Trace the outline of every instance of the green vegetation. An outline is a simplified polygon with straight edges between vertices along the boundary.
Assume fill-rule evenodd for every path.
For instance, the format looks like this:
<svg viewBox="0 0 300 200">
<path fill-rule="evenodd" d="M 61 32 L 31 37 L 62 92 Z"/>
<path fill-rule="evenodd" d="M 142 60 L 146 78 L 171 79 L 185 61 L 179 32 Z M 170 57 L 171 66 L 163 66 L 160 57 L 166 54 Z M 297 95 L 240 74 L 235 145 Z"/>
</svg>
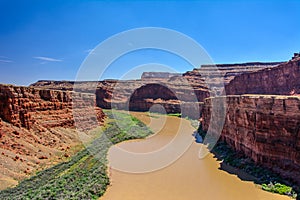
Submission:
<svg viewBox="0 0 300 200">
<path fill-rule="evenodd" d="M 170 114 L 166 114 L 169 116 L 181 117 L 181 113 L 168 113 Z"/>
<path fill-rule="evenodd" d="M 283 184 L 278 183 L 272 184 L 274 183 L 271 183 L 267 184 L 262 184 L 262 189 L 268 191 L 281 194 L 283 195 L 287 195 L 292 196 L 295 198 L 296 198 L 295 194 L 293 194 L 292 187 L 287 186 Z"/>
<path fill-rule="evenodd" d="M 50 168 L 39 172 L 34 176 L 19 183 L 19 185 L 14 188 L 0 191 L 0 199 L 4 200 L 33 199 L 97 199 L 103 195 L 109 183 L 109 178 L 107 174 L 107 161 L 106 156 L 108 149 L 111 145 L 125 140 L 139 138 L 143 138 L 152 133 L 144 124 L 137 119 L 124 113 L 118 112 L 105 111 L 106 115 L 110 118 L 106 127 L 102 130 L 102 134 L 84 149 L 75 154 L 69 161 L 61 163 Z"/>
<path fill-rule="evenodd" d="M 227 143 L 219 141 L 213 148 L 212 153 L 220 160 L 226 164 L 235 168 L 241 170 L 256 178 L 253 180 L 256 184 L 260 185 L 263 190 L 284 195 L 287 195 L 293 198 L 297 198 L 297 192 L 288 184 L 285 180 L 281 179 L 279 175 L 262 166 L 257 164 L 251 159 L 243 155 L 242 153 L 234 151 Z M 204 138 L 207 132 L 202 129 L 202 124 L 200 124 L 197 131 Z M 282 183 L 287 183 L 286 185 Z"/>
</svg>

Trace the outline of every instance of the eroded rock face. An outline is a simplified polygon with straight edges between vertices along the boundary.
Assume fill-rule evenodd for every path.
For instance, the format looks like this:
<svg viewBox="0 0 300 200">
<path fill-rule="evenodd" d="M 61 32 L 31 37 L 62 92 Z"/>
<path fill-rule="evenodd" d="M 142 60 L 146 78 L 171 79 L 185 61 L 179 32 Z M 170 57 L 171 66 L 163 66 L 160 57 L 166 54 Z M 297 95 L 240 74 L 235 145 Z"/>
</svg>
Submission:
<svg viewBox="0 0 300 200">
<path fill-rule="evenodd" d="M 264 69 L 270 69 L 284 62 L 250 62 L 248 63 L 223 64 L 209 65 L 203 65 L 199 68 L 196 68 L 183 74 L 183 76 L 187 78 L 192 84 L 198 85 L 198 87 L 203 87 L 209 89 L 213 89 L 214 86 L 218 88 L 223 87 L 226 85 L 237 76 L 244 74 L 255 72 Z"/>
<path fill-rule="evenodd" d="M 300 80 L 299 82 L 300 74 L 300 57 L 295 56 L 293 59 L 285 63 L 283 63 L 273 68 L 268 68 L 252 73 L 242 74 L 234 78 L 226 87 L 226 93 L 229 94 L 270 94 L 289 95 L 300 94 Z"/>
<path fill-rule="evenodd" d="M 135 90 L 131 96 L 130 95 L 129 106 L 129 110 L 142 111 L 148 111 L 153 105 L 158 104 L 162 105 L 164 108 L 166 113 L 181 113 L 180 104 L 180 102 L 177 97 L 175 93 L 176 92 L 169 89 L 169 88 L 160 84 L 156 84 L 152 83 L 152 84 L 143 85 L 143 86 Z M 159 112 L 161 110 L 155 110 Z"/>
<path fill-rule="evenodd" d="M 3 120 L 8 122 L 15 126 L 20 127 L 24 127 L 27 129 L 31 129 L 33 124 L 39 121 L 35 115 L 44 115 L 44 113 L 50 117 L 57 111 L 61 117 L 56 124 L 55 120 L 51 120 L 52 124 L 47 124 L 51 127 L 57 126 L 62 127 L 70 127 L 74 125 L 74 122 L 72 114 L 73 104 L 72 100 L 76 95 L 77 93 L 56 90 L 38 89 L 8 85 L 0 85 L 0 116 Z M 89 94 L 79 94 L 80 98 L 75 98 L 77 100 L 81 102 L 77 102 L 77 109 L 83 108 L 94 107 L 95 105 L 95 97 Z M 99 118 L 102 122 L 103 113 L 99 113 L 101 117 Z M 61 114 L 60 112 L 63 110 Z"/>
<path fill-rule="evenodd" d="M 90 94 L 85 94 L 54 90 L 38 89 L 8 85 L 0 85 L 0 176 L 1 184 L 0 189 L 17 184 L 17 180 L 20 180 L 33 173 L 42 166 L 47 166 L 65 154 L 72 154 L 72 148 L 77 145 L 82 144 L 78 135 L 78 131 L 88 131 L 102 124 L 105 116 L 101 109 L 95 106 L 95 96 Z M 81 121 L 82 126 L 78 130 L 75 125 L 74 116 L 77 116 L 77 120 Z M 95 113 L 94 117 L 89 113 Z M 76 102 L 76 107 L 73 106 Z"/>
<path fill-rule="evenodd" d="M 224 99 L 227 105 L 227 109 L 225 121 L 220 140 L 227 142 L 234 150 L 241 152 L 252 159 L 256 162 L 265 166 L 280 174 L 288 180 L 291 180 L 298 185 L 300 185 L 300 98 L 289 96 L 273 96 L 251 95 L 233 95 L 235 96 L 219 97 L 214 99 Z M 212 112 L 211 104 L 212 98 L 205 99 L 202 116 L 203 120 L 203 129 L 207 131 L 210 124 L 211 110 Z M 212 123 L 217 123 L 221 116 L 216 115 Z"/>
<path fill-rule="evenodd" d="M 112 108 L 139 111 L 147 111 L 155 105 L 162 105 L 167 113 L 175 113 L 184 112 L 182 115 L 195 118 L 201 114 L 195 107 L 201 107 L 201 102 L 208 97 L 222 94 L 226 84 L 236 76 L 242 74 L 276 66 L 281 63 L 256 63 L 227 64 L 211 65 L 204 65 L 199 68 L 193 70 L 185 73 L 183 75 L 179 74 L 159 72 L 144 72 L 141 79 L 135 80 L 118 81 L 114 80 L 106 80 L 97 82 L 45 81 L 39 81 L 31 85 L 31 87 L 38 88 L 46 88 L 62 90 L 73 90 L 73 86 L 77 92 L 96 94 L 96 98 L 97 106 L 108 109 Z"/>
<path fill-rule="evenodd" d="M 34 121 L 30 113 L 36 111 L 53 110 L 57 110 L 64 109 L 71 106 L 70 96 L 65 93 L 61 91 L 41 90 L 36 90 L 24 87 L 18 87 L 7 85 L 0 85 L 0 117 L 4 120 L 18 127 L 24 127 L 30 129 Z"/>
<path fill-rule="evenodd" d="M 148 111 L 153 105 L 162 105 L 167 113 L 180 113 L 182 104 L 187 105 L 195 104 L 199 105 L 198 101 L 202 102 L 206 98 L 210 96 L 207 88 L 201 86 L 202 83 L 198 84 L 190 82 L 185 77 L 179 76 L 170 76 L 172 77 L 167 79 L 163 78 L 146 78 L 139 80 L 128 80 L 124 81 L 108 80 L 96 82 L 70 82 L 40 81 L 30 86 L 38 89 L 47 88 L 65 90 L 72 90 L 74 85 L 76 91 L 87 93 L 91 93 L 96 95 L 96 103 L 98 107 L 108 109 L 113 108 L 117 109 L 141 111 Z M 199 112 L 197 113 L 190 112 L 190 117 L 195 116 L 199 116 Z M 189 111 L 197 111 L 194 109 L 189 109 Z M 188 112 L 187 112 L 182 114 L 187 116 Z M 152 110 L 156 112 L 160 110 Z"/>
</svg>

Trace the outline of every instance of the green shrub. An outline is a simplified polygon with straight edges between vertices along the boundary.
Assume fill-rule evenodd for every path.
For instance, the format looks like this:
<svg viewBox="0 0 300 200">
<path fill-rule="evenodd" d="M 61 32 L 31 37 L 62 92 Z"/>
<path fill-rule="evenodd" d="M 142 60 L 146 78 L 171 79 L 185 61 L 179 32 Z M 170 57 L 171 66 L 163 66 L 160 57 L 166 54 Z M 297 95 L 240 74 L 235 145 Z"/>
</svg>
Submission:
<svg viewBox="0 0 300 200">
<path fill-rule="evenodd" d="M 278 193 L 283 195 L 287 195 L 291 196 L 296 197 L 296 193 L 294 193 L 292 187 L 279 183 L 277 183 L 273 184 L 272 182 L 268 184 L 262 184 L 262 188 L 263 190 L 275 193 Z"/>
</svg>

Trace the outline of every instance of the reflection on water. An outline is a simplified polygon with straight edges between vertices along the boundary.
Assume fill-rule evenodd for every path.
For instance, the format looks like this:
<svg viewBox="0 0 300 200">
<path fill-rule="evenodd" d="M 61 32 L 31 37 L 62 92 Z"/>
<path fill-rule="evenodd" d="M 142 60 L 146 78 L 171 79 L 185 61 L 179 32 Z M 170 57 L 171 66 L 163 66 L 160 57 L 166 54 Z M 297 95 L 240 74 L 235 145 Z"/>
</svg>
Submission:
<svg viewBox="0 0 300 200">
<path fill-rule="evenodd" d="M 123 149 L 123 151 L 133 152 L 138 154 L 143 153 L 145 154 L 164 149 L 164 147 L 169 145 L 178 138 L 186 142 L 190 142 L 189 148 L 185 151 L 181 157 L 171 164 L 159 170 L 146 173 L 129 173 L 123 172 L 110 168 L 111 185 L 101 200 L 196 200 L 194 199 L 204 200 L 208 199 L 221 200 L 289 200 L 289 197 L 279 195 L 266 192 L 260 189 L 256 185 L 251 182 L 241 181 L 237 176 L 228 174 L 228 173 L 219 169 L 220 165 L 218 161 L 210 154 L 204 159 L 198 159 L 199 148 L 202 144 L 195 143 L 192 134 L 194 129 L 190 125 L 188 121 L 175 117 L 166 116 L 150 117 L 145 113 L 131 113 L 149 126 L 154 131 L 158 133 L 144 140 L 129 141 L 121 143 L 110 149 L 108 157 L 110 163 L 125 163 L 124 166 L 133 169 L 137 166 L 147 168 L 156 167 L 158 162 L 163 163 L 171 157 L 173 152 L 159 156 L 148 159 L 144 162 L 138 159 L 128 161 L 120 151 L 115 151 L 115 148 Z M 174 151 L 176 151 L 176 143 Z"/>
</svg>

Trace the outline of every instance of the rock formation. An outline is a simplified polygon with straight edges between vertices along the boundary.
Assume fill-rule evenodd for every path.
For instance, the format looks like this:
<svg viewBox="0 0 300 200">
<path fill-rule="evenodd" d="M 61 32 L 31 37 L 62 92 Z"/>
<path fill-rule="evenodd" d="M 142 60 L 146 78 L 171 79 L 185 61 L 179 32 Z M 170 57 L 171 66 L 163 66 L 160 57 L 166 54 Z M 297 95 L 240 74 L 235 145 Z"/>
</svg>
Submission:
<svg viewBox="0 0 300 200">
<path fill-rule="evenodd" d="M 299 54 L 295 54 L 292 60 L 272 68 L 268 68 L 257 71 L 238 75 L 226 85 L 226 94 L 232 94 L 228 96 L 209 98 L 205 100 L 202 111 L 202 129 L 209 132 L 210 134 L 215 135 L 215 128 L 218 124 L 222 124 L 220 112 L 213 114 L 212 110 L 212 101 L 224 102 L 227 107 L 225 114 L 225 123 L 221 132 L 220 141 L 224 141 L 228 144 L 235 150 L 251 158 L 257 163 L 267 167 L 281 175 L 282 177 L 300 187 L 300 99 L 299 97 L 300 87 L 299 81 L 300 77 L 300 58 Z"/>
<path fill-rule="evenodd" d="M 203 120 L 202 123 L 203 130 L 207 131 L 211 123 L 216 124 L 222 118 L 216 114 L 210 123 L 212 107 L 211 100 L 224 99 L 227 105 L 227 109 L 224 127 L 221 133 L 220 141 L 224 141 L 228 144 L 235 150 L 241 152 L 252 159 L 257 163 L 265 166 L 280 174 L 284 178 L 293 182 L 300 186 L 300 98 L 295 96 L 279 96 L 257 95 L 232 95 L 225 97 L 207 98 L 204 103 L 202 115 Z M 214 134 L 214 130 L 209 133 Z"/>
<path fill-rule="evenodd" d="M 147 111 L 155 104 L 162 105 L 167 113 L 180 113 L 182 109 L 180 109 L 181 104 L 189 105 L 194 104 L 199 104 L 198 101 L 202 102 L 205 98 L 209 97 L 209 93 L 207 89 L 196 84 L 191 85 L 184 77 L 172 77 L 169 79 L 161 79 L 159 80 L 150 78 L 146 80 L 130 80 L 122 81 L 110 80 L 100 81 L 95 84 L 94 82 L 64 82 L 44 81 L 40 81 L 30 86 L 33 88 L 47 88 L 65 90 L 72 90 L 74 86 L 76 91 L 94 94 L 96 95 L 96 102 L 97 106 L 106 109 L 115 108 L 115 109 Z M 190 112 L 190 116 L 199 116 L 199 112 L 195 113 Z"/>
<path fill-rule="evenodd" d="M 42 89 L 38 89 L 8 85 L 0 85 L 0 137 L 1 141 L 0 146 L 0 177 L 1 185 L 0 189 L 17 184 L 17 181 L 33 173 L 42 166 L 47 166 L 56 160 L 67 156 L 74 151 L 72 148 L 81 143 L 74 122 L 74 115 L 81 116 L 77 118 L 84 123 L 85 130 L 80 131 L 87 131 L 94 128 L 95 123 L 90 123 L 96 120 L 89 117 L 88 112 L 96 112 L 97 123 L 101 124 L 104 119 L 104 114 L 101 109 L 95 106 L 95 97 L 90 94 L 79 94 L 67 91 L 63 91 Z M 74 100 L 79 107 L 73 108 Z"/>
<path fill-rule="evenodd" d="M 31 87 L 38 88 L 42 88 L 71 91 L 75 87 L 76 92 L 96 94 L 96 98 L 97 106 L 108 109 L 111 108 L 131 110 L 147 111 L 155 105 L 161 105 L 166 113 L 179 113 L 184 111 L 183 116 L 188 116 L 194 118 L 198 118 L 200 114 L 198 107 L 201 108 L 201 103 L 207 97 L 216 95 L 225 85 L 236 76 L 243 73 L 256 71 L 262 69 L 273 67 L 281 63 L 243 63 L 239 64 L 220 64 L 215 66 L 211 65 L 204 65 L 192 71 L 187 72 L 182 75 L 180 74 L 164 72 L 144 72 L 141 79 L 135 80 L 107 80 L 96 82 L 80 81 L 82 82 L 62 81 L 49 81 L 43 80 L 31 85 Z"/>
<path fill-rule="evenodd" d="M 226 85 L 237 76 L 244 74 L 255 72 L 264 69 L 270 69 L 284 62 L 265 62 L 267 63 L 259 62 L 250 62 L 248 63 L 225 64 L 207 65 L 203 65 L 199 68 L 196 68 L 183 74 L 183 77 L 185 77 L 193 84 L 199 85 L 200 84 L 205 87 L 210 89 L 223 87 Z"/>
<path fill-rule="evenodd" d="M 268 68 L 255 72 L 240 75 L 234 78 L 226 87 L 226 94 L 276 94 L 281 95 L 300 94 L 300 84 L 299 80 L 300 74 L 300 58 L 296 53 L 292 60 L 286 63 L 282 63 L 274 68 Z"/>
</svg>

